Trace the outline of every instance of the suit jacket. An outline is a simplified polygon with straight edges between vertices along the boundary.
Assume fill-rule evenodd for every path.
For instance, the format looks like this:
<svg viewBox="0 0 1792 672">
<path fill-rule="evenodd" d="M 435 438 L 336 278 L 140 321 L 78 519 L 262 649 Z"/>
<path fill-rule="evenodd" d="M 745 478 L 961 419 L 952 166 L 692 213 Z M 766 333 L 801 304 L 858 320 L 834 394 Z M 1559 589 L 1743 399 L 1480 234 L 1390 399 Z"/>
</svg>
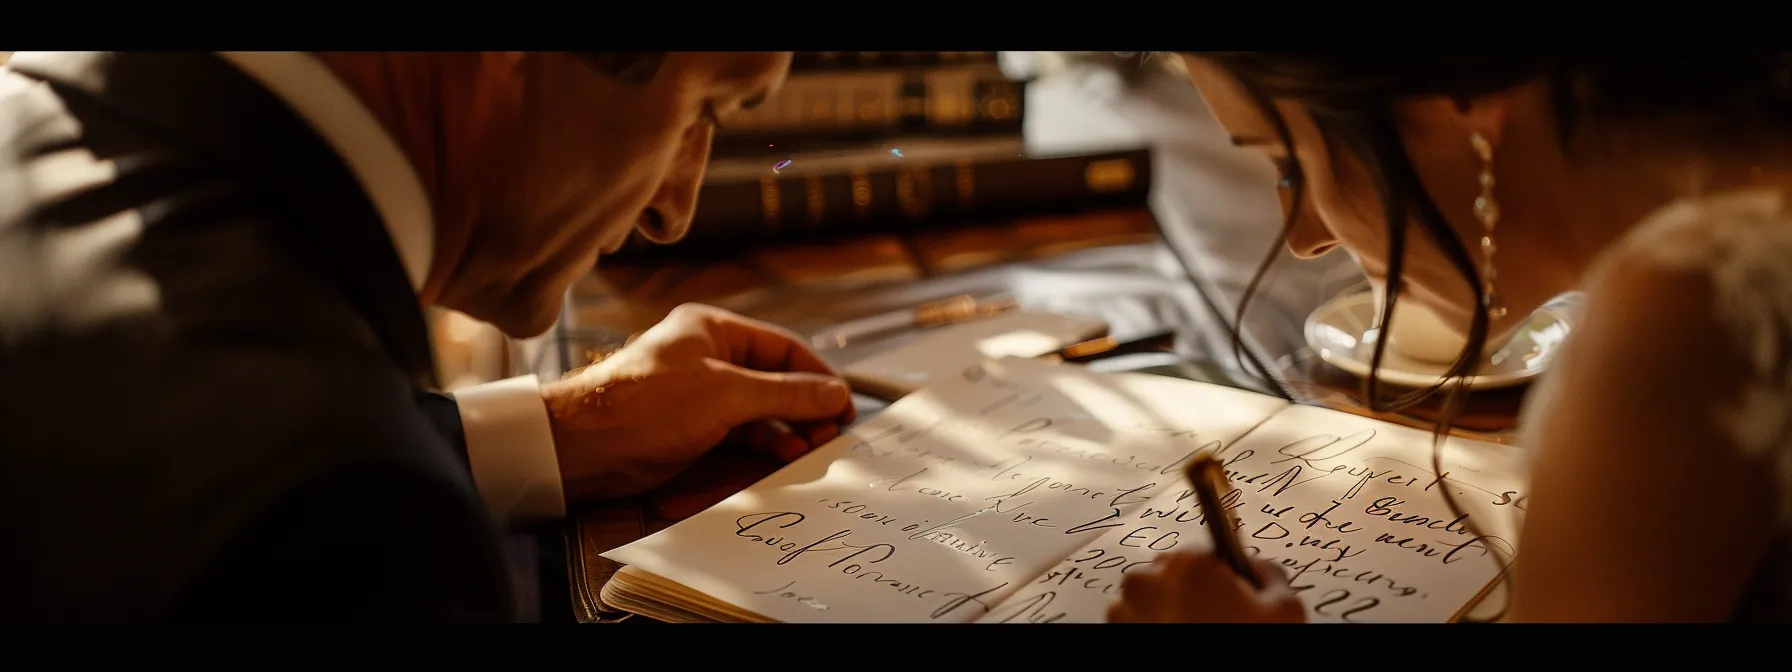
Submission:
<svg viewBox="0 0 1792 672">
<path fill-rule="evenodd" d="M 195 620 L 346 620 L 505 621 L 514 617 L 513 592 L 497 529 L 472 483 L 456 407 L 435 388 L 424 317 L 377 212 L 342 159 L 286 105 L 221 59 L 206 53 L 115 53 L 0 69 L 0 436 L 0 596 L 0 620 L 28 622 Z"/>
</svg>

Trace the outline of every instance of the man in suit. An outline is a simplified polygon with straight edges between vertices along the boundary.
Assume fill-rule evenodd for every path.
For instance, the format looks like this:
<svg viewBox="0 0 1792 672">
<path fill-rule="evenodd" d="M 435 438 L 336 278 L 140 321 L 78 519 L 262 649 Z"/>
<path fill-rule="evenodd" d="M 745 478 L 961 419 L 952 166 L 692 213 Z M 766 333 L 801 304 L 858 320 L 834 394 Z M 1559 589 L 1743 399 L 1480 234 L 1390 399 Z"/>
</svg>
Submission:
<svg viewBox="0 0 1792 672">
<path fill-rule="evenodd" d="M 518 614 L 501 534 L 563 516 L 570 502 L 635 495 L 663 484 L 733 432 L 787 460 L 832 437 L 851 416 L 850 395 L 832 370 L 786 332 L 711 308 L 685 307 L 607 359 L 564 381 L 509 380 L 448 395 L 437 394 L 422 307 L 451 307 L 522 338 L 549 328 L 570 285 L 636 230 L 658 243 L 676 242 L 688 227 L 715 125 L 781 86 L 790 54 L 619 52 L 503 53 L 21 53 L 0 71 L 0 496 L 0 614 L 3 621 L 309 620 L 507 621 Z"/>
</svg>

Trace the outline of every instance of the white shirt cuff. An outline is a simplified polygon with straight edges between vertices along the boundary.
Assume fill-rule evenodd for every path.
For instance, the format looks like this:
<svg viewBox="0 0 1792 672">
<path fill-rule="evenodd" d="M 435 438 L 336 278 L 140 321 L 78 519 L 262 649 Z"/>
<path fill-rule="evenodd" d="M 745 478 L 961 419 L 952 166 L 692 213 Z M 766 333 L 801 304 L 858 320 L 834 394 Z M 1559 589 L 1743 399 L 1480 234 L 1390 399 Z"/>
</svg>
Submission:
<svg viewBox="0 0 1792 672">
<path fill-rule="evenodd" d="M 528 375 L 465 388 L 454 393 L 458 406 L 474 483 L 496 520 L 513 525 L 526 525 L 564 518 L 566 507 L 551 425 L 537 376 Z"/>
</svg>

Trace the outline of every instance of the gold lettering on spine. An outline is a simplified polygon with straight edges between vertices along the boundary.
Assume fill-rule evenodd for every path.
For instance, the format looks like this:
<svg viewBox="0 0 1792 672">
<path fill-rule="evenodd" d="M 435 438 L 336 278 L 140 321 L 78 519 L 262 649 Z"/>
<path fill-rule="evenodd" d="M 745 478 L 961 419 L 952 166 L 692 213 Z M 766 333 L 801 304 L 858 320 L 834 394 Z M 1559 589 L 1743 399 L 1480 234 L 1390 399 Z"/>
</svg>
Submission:
<svg viewBox="0 0 1792 672">
<path fill-rule="evenodd" d="M 1095 161 L 1090 163 L 1085 171 L 1086 186 L 1094 193 L 1103 193 L 1126 190 L 1132 186 L 1136 174 L 1131 162 L 1123 159 L 1115 160 Z"/>
<path fill-rule="evenodd" d="M 871 187 L 868 175 L 865 169 L 858 168 L 851 171 L 850 175 L 852 195 L 855 214 L 859 219 L 868 219 L 870 214 L 871 196 Z"/>
<path fill-rule="evenodd" d="M 820 225 L 825 215 L 825 202 L 822 182 L 820 176 L 811 176 L 806 178 L 806 196 L 809 220 L 812 225 Z"/>
<path fill-rule="evenodd" d="M 967 208 L 971 206 L 974 201 L 976 183 L 974 165 L 969 161 L 960 160 L 954 163 L 956 193 L 957 201 L 960 206 Z"/>
<path fill-rule="evenodd" d="M 762 209 L 768 230 L 775 231 L 779 229 L 781 208 L 781 197 L 777 180 L 771 177 L 763 177 L 760 182 Z"/>
<path fill-rule="evenodd" d="M 933 192 L 930 171 L 924 168 L 919 169 L 904 169 L 897 173 L 897 193 L 899 205 L 902 211 L 911 218 L 918 219 L 926 216 L 931 209 Z"/>
</svg>

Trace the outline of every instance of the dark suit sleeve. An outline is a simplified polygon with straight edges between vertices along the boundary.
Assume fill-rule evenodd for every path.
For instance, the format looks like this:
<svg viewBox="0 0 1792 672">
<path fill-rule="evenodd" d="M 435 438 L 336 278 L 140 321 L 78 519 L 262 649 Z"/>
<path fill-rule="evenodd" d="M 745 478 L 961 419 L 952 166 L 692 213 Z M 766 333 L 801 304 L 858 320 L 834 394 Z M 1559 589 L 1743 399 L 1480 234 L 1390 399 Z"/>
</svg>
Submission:
<svg viewBox="0 0 1792 672">
<path fill-rule="evenodd" d="M 447 443 L 454 448 L 456 456 L 463 468 L 470 470 L 470 461 L 468 456 L 466 439 L 458 403 L 451 395 L 421 390 L 416 390 L 417 406 Z"/>
<path fill-rule="evenodd" d="M 420 469 L 385 465 L 343 468 L 292 490 L 243 523 L 198 578 L 179 620 L 218 622 L 502 622 L 514 620 L 508 574 L 483 510 L 451 484 Z"/>
</svg>

